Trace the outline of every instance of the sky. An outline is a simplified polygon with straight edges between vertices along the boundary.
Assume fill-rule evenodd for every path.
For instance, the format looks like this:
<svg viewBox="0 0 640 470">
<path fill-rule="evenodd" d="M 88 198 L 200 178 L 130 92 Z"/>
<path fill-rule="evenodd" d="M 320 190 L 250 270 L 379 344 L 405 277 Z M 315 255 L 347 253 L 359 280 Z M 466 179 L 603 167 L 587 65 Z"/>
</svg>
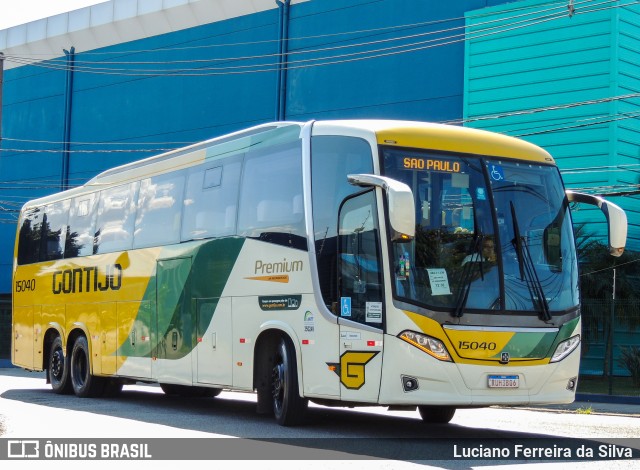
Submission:
<svg viewBox="0 0 640 470">
<path fill-rule="evenodd" d="M 62 13 L 93 5 L 106 0 L 0 0 L 0 30 Z"/>
</svg>

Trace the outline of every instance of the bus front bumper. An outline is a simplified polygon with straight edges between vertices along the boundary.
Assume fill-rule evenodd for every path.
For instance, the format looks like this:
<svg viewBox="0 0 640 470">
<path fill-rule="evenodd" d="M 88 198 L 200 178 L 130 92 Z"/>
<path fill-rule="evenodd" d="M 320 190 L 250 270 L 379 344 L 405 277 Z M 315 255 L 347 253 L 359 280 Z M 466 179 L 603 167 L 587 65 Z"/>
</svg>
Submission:
<svg viewBox="0 0 640 470">
<path fill-rule="evenodd" d="M 502 365 L 494 361 L 467 363 L 444 362 L 436 359 L 397 338 L 389 338 L 385 341 L 384 356 L 384 369 L 381 381 L 379 403 L 387 405 L 425 405 L 470 406 L 557 404 L 570 403 L 574 401 L 580 360 L 580 347 L 559 362 L 533 365 L 527 365 L 527 361 L 520 361 Z"/>
</svg>

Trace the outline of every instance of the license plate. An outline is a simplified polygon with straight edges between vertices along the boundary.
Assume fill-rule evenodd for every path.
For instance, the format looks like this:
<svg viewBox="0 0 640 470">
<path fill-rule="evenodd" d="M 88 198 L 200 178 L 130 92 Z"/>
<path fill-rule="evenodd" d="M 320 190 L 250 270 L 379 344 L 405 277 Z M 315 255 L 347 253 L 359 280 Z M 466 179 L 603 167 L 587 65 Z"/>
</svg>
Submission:
<svg viewBox="0 0 640 470">
<path fill-rule="evenodd" d="M 490 375 L 488 378 L 488 388 L 519 388 L 519 375 Z"/>
</svg>

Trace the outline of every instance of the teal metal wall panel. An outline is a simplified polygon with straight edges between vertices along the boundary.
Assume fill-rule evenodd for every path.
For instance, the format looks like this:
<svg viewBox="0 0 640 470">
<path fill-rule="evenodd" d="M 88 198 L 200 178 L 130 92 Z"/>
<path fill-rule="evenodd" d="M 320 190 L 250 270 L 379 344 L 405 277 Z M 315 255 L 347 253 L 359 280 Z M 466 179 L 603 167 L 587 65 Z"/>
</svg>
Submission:
<svg viewBox="0 0 640 470">
<path fill-rule="evenodd" d="M 226 69 L 222 67 L 246 67 L 256 63 L 255 59 L 240 59 L 249 56 L 267 56 L 271 63 L 277 50 L 278 9 L 264 12 L 74 55 L 75 62 L 70 125 L 69 184 L 73 186 L 81 184 L 105 169 L 270 120 L 274 119 L 276 73 L 274 67 L 263 67 L 263 72 L 235 74 L 242 68 Z M 2 149 L 0 153 L 0 208 L 5 210 L 0 216 L 0 282 L 0 293 L 11 293 L 11 271 L 17 212 L 25 201 L 60 191 L 65 119 L 67 63 L 61 50 L 61 56 L 55 59 L 5 71 L 3 92 Z"/>
<path fill-rule="evenodd" d="M 527 0 L 518 3 L 520 9 L 516 15 L 510 3 L 467 13 L 467 34 L 465 71 L 464 111 L 465 125 L 491 130 L 523 138 L 547 149 L 557 161 L 568 188 L 603 194 L 627 210 L 630 224 L 627 248 L 640 250 L 640 221 L 637 196 L 614 196 L 638 184 L 640 120 L 638 94 L 622 100 L 620 96 L 640 92 L 639 44 L 640 8 L 624 2 L 583 1 L 578 3 L 574 14 L 569 16 L 566 1 Z M 574 212 L 575 223 L 588 223 L 588 229 L 600 237 L 606 235 L 606 222 L 597 210 L 583 208 Z"/>
<path fill-rule="evenodd" d="M 81 184 L 104 169 L 191 143 L 276 119 L 279 91 L 277 79 L 280 8 L 76 54 L 70 124 L 69 185 Z M 415 0 L 314 0 L 292 5 L 289 22 L 289 58 L 284 91 L 286 120 L 341 118 L 389 118 L 440 121 L 460 120 L 462 116 L 464 74 L 464 15 L 468 11 L 504 3 L 508 0 L 469 0 L 450 2 Z M 0 173 L 4 182 L 0 207 L 16 211 L 24 201 L 60 190 L 65 111 L 66 58 L 61 50 L 60 57 L 47 62 L 6 70 L 2 130 L 5 137 L 43 142 L 1 142 Z M 13 247 L 16 213 L 0 213 L 0 246 Z M 0 293 L 10 293 L 12 249 L 0 250 Z M 14 145 L 25 152 L 8 152 Z M 81 44 L 68 44 L 67 50 L 74 46 L 81 50 Z M 18 184 L 27 189 L 14 190 Z"/>
<path fill-rule="evenodd" d="M 310 37 L 301 41 L 292 41 L 289 49 L 305 59 L 325 58 L 319 62 L 332 63 L 326 66 L 294 66 L 288 72 L 287 95 L 287 117 L 296 120 L 331 118 L 393 118 L 442 121 L 459 118 L 461 113 L 464 45 L 463 36 L 465 11 L 486 6 L 488 2 L 473 0 L 453 2 L 419 1 L 413 0 L 341 1 L 311 1 L 297 6 L 290 27 L 290 37 L 295 38 Z M 315 38 L 311 31 L 322 33 Z M 316 54 L 310 51 L 324 49 Z M 352 34 L 340 34 L 351 30 Z"/>
</svg>

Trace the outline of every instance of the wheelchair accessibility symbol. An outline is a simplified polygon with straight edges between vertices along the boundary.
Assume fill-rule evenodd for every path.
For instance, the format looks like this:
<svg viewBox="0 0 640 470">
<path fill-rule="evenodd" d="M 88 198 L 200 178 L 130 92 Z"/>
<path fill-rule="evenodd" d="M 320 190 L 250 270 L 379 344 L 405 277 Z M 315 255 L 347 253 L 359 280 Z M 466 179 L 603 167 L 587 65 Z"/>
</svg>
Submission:
<svg viewBox="0 0 640 470">
<path fill-rule="evenodd" d="M 491 179 L 495 181 L 501 181 L 505 179 L 504 174 L 503 168 L 501 166 L 492 164 L 490 165 L 489 166 Z"/>
<path fill-rule="evenodd" d="M 351 317 L 351 298 L 349 297 L 341 297 L 341 316 L 344 317 Z"/>
</svg>

